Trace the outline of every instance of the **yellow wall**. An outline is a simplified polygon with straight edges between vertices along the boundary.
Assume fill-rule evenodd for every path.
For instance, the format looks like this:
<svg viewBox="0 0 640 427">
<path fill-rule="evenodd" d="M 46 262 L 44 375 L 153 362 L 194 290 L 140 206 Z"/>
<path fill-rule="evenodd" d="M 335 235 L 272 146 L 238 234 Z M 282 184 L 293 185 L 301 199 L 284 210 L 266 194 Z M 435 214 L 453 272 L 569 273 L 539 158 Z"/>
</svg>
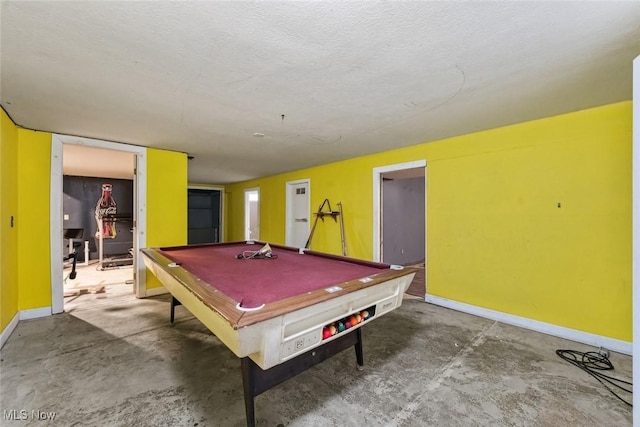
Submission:
<svg viewBox="0 0 640 427">
<path fill-rule="evenodd" d="M 26 130 L 18 128 L 5 113 L 1 111 L 2 156 L 0 160 L 1 167 L 2 223 L 0 230 L 1 249 L 0 298 L 1 304 L 0 329 L 4 329 L 19 310 L 51 306 L 49 210 L 51 134 Z M 14 216 L 14 228 L 10 226 L 11 216 Z"/>
<path fill-rule="evenodd" d="M 537 320 L 631 342 L 631 103 L 621 103 L 478 134 L 471 141 L 489 149 L 475 155 L 445 158 L 433 163 L 429 169 L 428 220 L 429 293 L 439 296 Z"/>
<path fill-rule="evenodd" d="M 622 340 L 631 341 L 631 101 L 401 149 L 225 187 L 227 236 L 230 241 L 243 239 L 243 189 L 258 186 L 261 192 L 261 239 L 283 244 L 285 229 L 285 181 L 311 178 L 312 211 L 327 197 L 334 204 L 342 200 L 349 256 L 370 259 L 372 255 L 372 168 L 420 159 L 427 159 L 427 273 L 429 294 L 457 301 Z M 0 328 L 4 328 L 18 311 L 50 305 L 49 230 L 50 134 L 18 129 L 1 111 L 0 190 L 0 268 Z M 185 154 L 149 149 L 147 159 L 147 246 L 179 245 L 187 242 L 187 162 Z M 316 233 L 313 248 L 340 254 L 339 226 L 328 220 Z M 16 216 L 16 228 L 8 228 L 10 214 Z M 158 284 L 150 273 L 148 288 Z M 37 269 L 29 263 L 44 259 Z"/>
<path fill-rule="evenodd" d="M 372 163 L 368 157 L 365 157 L 304 170 L 226 186 L 226 201 L 228 208 L 227 218 L 228 240 L 244 240 L 244 189 L 255 187 L 260 188 L 260 240 L 285 244 L 286 181 L 310 178 L 311 211 L 316 212 L 325 199 L 328 198 L 332 208 L 337 211 L 337 202 L 343 202 L 343 218 L 345 226 L 345 236 L 349 256 L 358 258 L 369 259 L 373 256 L 372 247 L 373 232 L 372 217 Z M 341 255 L 342 250 L 339 223 L 327 218 L 316 227 L 311 248 Z M 374 166 L 390 164 L 385 161 Z"/>
<path fill-rule="evenodd" d="M 152 149 L 148 149 L 147 154 L 147 247 L 182 245 L 187 244 L 187 155 L 183 153 Z M 147 288 L 160 287 L 160 283 L 151 272 L 147 271 Z"/>
<path fill-rule="evenodd" d="M 18 231 L 16 226 L 11 227 L 11 217 L 18 218 L 18 188 L 16 184 L 18 177 L 18 130 L 4 110 L 0 108 L 0 331 L 6 327 L 19 310 L 18 291 Z"/>
<path fill-rule="evenodd" d="M 32 131 L 18 128 L 0 108 L 0 217 L 2 221 L 0 225 L 0 331 L 4 330 L 18 311 L 51 306 L 50 223 L 51 137 L 50 133 Z M 154 246 L 187 244 L 187 163 L 186 154 L 150 149 L 147 154 L 147 246 Z M 147 287 L 158 285 L 153 275 L 149 274 Z M 11 214 L 15 219 L 15 227 L 9 228 Z"/>
<path fill-rule="evenodd" d="M 606 106 L 419 145 L 228 186 L 226 190 L 228 211 L 227 222 L 229 240 L 241 240 L 244 234 L 243 189 L 260 187 L 261 240 L 283 244 L 285 237 L 285 182 L 310 177 L 312 211 L 326 198 L 333 203 L 343 202 L 348 255 L 368 259 L 372 258 L 372 168 L 422 159 L 427 161 L 427 276 L 429 294 L 477 306 L 626 341 L 631 341 L 631 101 Z M 340 254 L 339 228 L 327 220 L 314 234 L 313 248 Z"/>
<path fill-rule="evenodd" d="M 18 218 L 17 223 L 19 239 L 18 253 L 19 306 L 23 310 L 51 306 L 50 225 L 50 187 L 51 165 L 51 133 L 19 129 L 18 169 Z"/>
</svg>

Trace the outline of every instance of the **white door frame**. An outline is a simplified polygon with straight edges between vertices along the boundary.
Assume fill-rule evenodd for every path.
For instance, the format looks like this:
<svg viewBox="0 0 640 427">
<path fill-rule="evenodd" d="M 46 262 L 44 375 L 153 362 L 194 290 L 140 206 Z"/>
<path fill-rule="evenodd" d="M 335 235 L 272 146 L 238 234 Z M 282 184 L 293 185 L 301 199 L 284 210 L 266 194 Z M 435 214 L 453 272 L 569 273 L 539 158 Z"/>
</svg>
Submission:
<svg viewBox="0 0 640 427">
<path fill-rule="evenodd" d="M 633 305 L 632 311 L 633 341 L 633 382 L 640 385 L 640 259 L 640 200 L 638 194 L 640 190 L 640 55 L 633 62 L 633 102 L 632 125 L 633 131 L 632 154 L 632 204 L 633 208 L 632 233 L 632 283 Z M 634 393 L 633 398 L 633 425 L 640 425 L 640 393 Z"/>
<path fill-rule="evenodd" d="M 308 214 L 309 221 L 307 223 L 307 231 L 310 232 L 311 216 L 311 203 L 310 192 L 311 190 L 310 179 L 306 178 L 308 179 L 303 179 L 291 181 L 286 181 L 286 212 L 285 219 L 286 223 L 285 236 L 285 244 L 289 245 L 289 238 L 293 233 L 293 223 L 292 202 L 291 191 L 293 186 L 301 184 L 307 184 L 307 189 L 306 196 L 308 200 L 309 211 Z"/>
<path fill-rule="evenodd" d="M 246 239 L 250 223 L 250 212 L 247 208 L 248 204 L 248 192 L 258 192 L 258 210 L 257 208 L 258 215 L 258 229 L 260 230 L 260 187 L 253 187 L 251 188 L 246 188 L 244 191 L 244 212 L 245 210 L 244 219 L 244 238 Z M 256 240 L 261 239 L 259 235 Z"/>
<path fill-rule="evenodd" d="M 373 261 L 380 262 L 382 258 L 381 223 L 382 196 L 381 191 L 382 178 L 384 173 L 422 167 L 426 167 L 426 160 L 415 161 L 373 168 Z M 427 231 L 425 223 L 425 258 L 426 256 L 426 233 Z M 425 171 L 425 204 L 426 202 L 426 181 L 427 177 Z M 427 212 L 425 208 L 425 221 Z"/>
<path fill-rule="evenodd" d="M 51 161 L 50 210 L 50 233 L 52 314 L 64 312 L 63 267 L 63 163 L 63 144 L 69 144 L 134 153 L 136 173 L 134 177 L 134 216 L 136 233 L 133 237 L 134 251 L 135 293 L 138 298 L 146 297 L 146 269 L 142 257 L 138 255 L 140 249 L 146 247 L 146 196 L 147 180 L 146 147 L 141 147 L 101 140 L 56 134 L 52 134 Z"/>
<path fill-rule="evenodd" d="M 220 222 L 220 230 L 219 243 L 225 242 L 224 227 L 224 204 L 225 186 L 207 186 L 189 185 L 188 189 L 220 191 L 221 196 L 220 199 L 220 210 L 219 214 Z"/>
</svg>

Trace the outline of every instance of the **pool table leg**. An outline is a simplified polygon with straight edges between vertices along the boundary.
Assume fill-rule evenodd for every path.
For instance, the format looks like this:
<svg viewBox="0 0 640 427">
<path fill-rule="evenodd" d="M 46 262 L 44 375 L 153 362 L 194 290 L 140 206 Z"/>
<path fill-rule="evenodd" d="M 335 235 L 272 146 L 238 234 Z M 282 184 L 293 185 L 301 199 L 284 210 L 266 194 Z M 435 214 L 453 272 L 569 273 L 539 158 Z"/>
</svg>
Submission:
<svg viewBox="0 0 640 427">
<path fill-rule="evenodd" d="M 354 333 L 358 334 L 357 335 L 357 341 L 354 346 L 356 354 L 357 365 L 357 369 L 359 370 L 363 370 L 364 368 L 363 348 L 362 343 L 362 334 L 361 329 L 363 328 L 358 328 Z"/>
<path fill-rule="evenodd" d="M 175 313 L 175 307 L 182 304 L 181 303 L 181 302 L 174 297 L 172 296 L 171 304 L 170 321 L 171 325 L 174 325 Z"/>
<path fill-rule="evenodd" d="M 255 427 L 254 397 L 255 395 L 254 372 L 255 368 L 252 361 L 249 357 L 241 358 L 241 365 L 243 385 L 246 417 L 247 427 Z"/>
<path fill-rule="evenodd" d="M 255 415 L 254 398 L 262 393 L 316 365 L 338 353 L 351 347 L 355 348 L 357 364 L 359 370 L 363 369 L 364 362 L 361 327 L 354 331 L 343 335 L 334 340 L 306 352 L 266 370 L 262 370 L 255 362 L 248 357 L 241 358 L 241 366 L 247 426 L 255 427 Z"/>
</svg>

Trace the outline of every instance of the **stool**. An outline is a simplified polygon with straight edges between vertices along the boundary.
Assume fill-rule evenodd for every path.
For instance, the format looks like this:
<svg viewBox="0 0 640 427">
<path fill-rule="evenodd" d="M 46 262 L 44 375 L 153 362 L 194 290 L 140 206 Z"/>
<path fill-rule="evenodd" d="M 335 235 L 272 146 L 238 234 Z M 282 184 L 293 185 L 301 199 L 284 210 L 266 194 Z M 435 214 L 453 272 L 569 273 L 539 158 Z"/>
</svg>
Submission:
<svg viewBox="0 0 640 427">
<path fill-rule="evenodd" d="M 63 257 L 63 261 L 72 260 L 72 269 L 68 276 L 64 279 L 65 283 L 67 279 L 75 280 L 77 274 L 76 269 L 77 257 L 78 253 L 77 250 L 82 244 L 81 238 L 82 240 L 84 233 L 84 228 L 70 228 L 63 230 L 63 237 L 69 240 L 69 254 L 65 257 Z M 79 240 L 75 243 L 74 240 Z"/>
</svg>

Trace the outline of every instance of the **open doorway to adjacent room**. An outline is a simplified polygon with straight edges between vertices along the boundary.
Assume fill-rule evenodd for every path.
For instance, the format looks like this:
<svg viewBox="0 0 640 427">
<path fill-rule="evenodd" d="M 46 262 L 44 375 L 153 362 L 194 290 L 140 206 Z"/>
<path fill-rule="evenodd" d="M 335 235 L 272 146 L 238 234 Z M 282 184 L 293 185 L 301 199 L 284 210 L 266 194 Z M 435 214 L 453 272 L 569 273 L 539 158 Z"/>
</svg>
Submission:
<svg viewBox="0 0 640 427">
<path fill-rule="evenodd" d="M 188 190 L 188 244 L 215 243 L 223 242 L 224 240 L 222 233 L 223 227 L 223 189 L 216 187 L 200 187 L 190 186 Z"/>
<path fill-rule="evenodd" d="M 259 202 L 260 196 L 259 188 L 251 188 L 245 190 L 244 195 L 245 205 L 245 240 L 260 240 L 260 218 L 259 214 L 260 210 Z"/>
<path fill-rule="evenodd" d="M 426 200 L 426 162 L 419 161 L 378 168 L 374 169 L 374 260 L 390 264 L 417 267 L 418 272 L 406 293 L 411 295 L 424 298 L 426 294 Z"/>
<path fill-rule="evenodd" d="M 109 142 L 54 134 L 52 138 L 51 226 L 52 280 L 52 312 L 72 311 L 116 302 L 121 298 L 144 296 L 144 273 L 140 274 L 142 267 L 136 250 L 144 244 L 145 225 L 144 209 L 139 209 L 139 199 L 144 199 L 145 177 L 146 167 L 141 159 L 145 152 L 144 148 Z"/>
<path fill-rule="evenodd" d="M 64 309 L 68 312 L 103 299 L 134 294 L 133 246 L 134 238 L 134 154 L 79 145 L 65 144 L 63 148 L 63 222 L 64 254 L 67 259 L 63 267 Z M 74 255 L 76 263 L 76 274 L 72 273 Z"/>
</svg>

